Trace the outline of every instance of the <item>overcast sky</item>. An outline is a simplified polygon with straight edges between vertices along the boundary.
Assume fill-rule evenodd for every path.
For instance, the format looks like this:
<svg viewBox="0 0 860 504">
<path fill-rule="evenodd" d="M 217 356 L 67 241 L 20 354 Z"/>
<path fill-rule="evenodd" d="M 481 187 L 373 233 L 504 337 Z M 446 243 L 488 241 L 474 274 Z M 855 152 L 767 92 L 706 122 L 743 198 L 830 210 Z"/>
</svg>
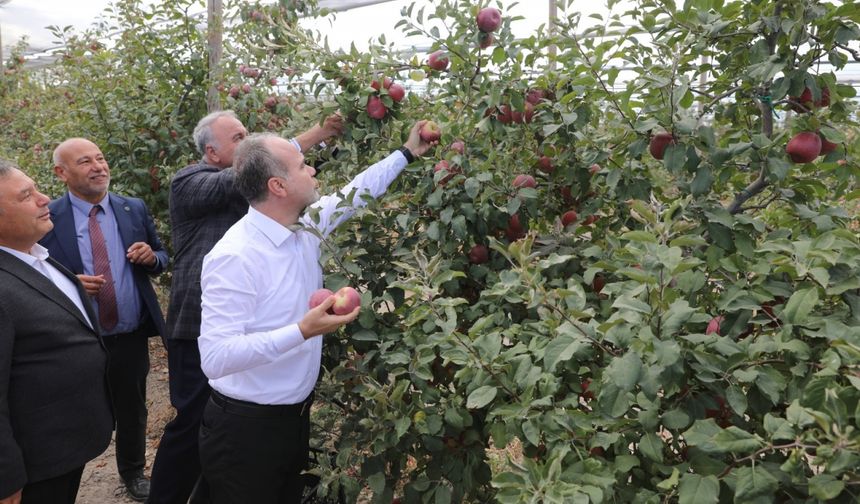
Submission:
<svg viewBox="0 0 860 504">
<path fill-rule="evenodd" d="M 82 30 L 95 21 L 110 2 L 109 0 L 12 0 L 0 8 L 0 26 L 5 56 L 9 55 L 7 49 L 24 35 L 28 35 L 30 46 L 34 48 L 52 48 L 53 37 L 45 27 L 49 25 L 72 25 Z M 390 41 L 400 33 L 392 28 L 400 18 L 400 9 L 414 1 L 419 4 L 431 4 L 432 0 L 395 0 L 376 5 L 353 9 L 337 15 L 335 23 L 321 23 L 315 26 L 323 33 L 328 35 L 333 46 L 346 47 L 353 41 L 360 47 L 366 47 L 367 40 L 384 32 Z M 528 18 L 513 25 L 516 36 L 526 36 L 548 20 L 548 0 L 521 0 L 513 12 Z M 578 9 L 591 12 L 598 11 L 603 1 L 579 0 L 576 4 Z M 515 0 L 502 0 L 505 5 L 515 4 Z M 199 11 L 206 11 L 202 6 Z"/>
</svg>

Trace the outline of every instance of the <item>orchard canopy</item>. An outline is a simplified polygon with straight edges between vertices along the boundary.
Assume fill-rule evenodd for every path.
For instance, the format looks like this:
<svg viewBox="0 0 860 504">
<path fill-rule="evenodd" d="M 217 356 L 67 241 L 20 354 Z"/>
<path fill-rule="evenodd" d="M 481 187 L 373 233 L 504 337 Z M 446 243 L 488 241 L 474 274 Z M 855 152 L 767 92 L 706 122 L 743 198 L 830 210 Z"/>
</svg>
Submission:
<svg viewBox="0 0 860 504">
<path fill-rule="evenodd" d="M 310 1 L 225 2 L 224 59 L 210 81 L 205 21 L 187 14 L 204 6 L 199 1 L 163 0 L 152 6 L 119 0 L 107 22 L 82 33 L 55 29 L 63 48 L 55 64 L 29 71 L 13 56 L 0 81 L 0 155 L 15 160 L 54 196 L 60 189 L 51 174 L 50 150 L 66 136 L 87 136 L 100 145 L 114 168 L 114 190 L 146 199 L 168 237 L 166 196 L 171 174 L 196 157 L 189 134 L 205 111 L 208 86 L 219 89 L 221 106 L 236 110 L 250 130 L 295 133 L 337 109 L 349 120 L 344 137 L 308 156 L 321 164 L 322 187 L 334 188 L 402 143 L 410 125 L 426 117 L 441 125 L 441 145 L 406 170 L 382 199 L 368 206 L 324 245 L 326 288 L 352 285 L 362 291 L 362 315 L 345 332 L 327 336 L 317 417 L 336 456 L 324 463 L 322 492 L 344 491 L 350 501 L 393 502 L 713 503 L 856 502 L 860 499 L 860 242 L 858 238 L 858 101 L 855 88 L 838 76 L 860 62 L 860 10 L 856 3 L 807 0 L 610 0 L 599 14 L 582 16 L 577 1 L 557 1 L 557 20 L 525 38 L 514 38 L 510 2 L 441 0 L 403 7 L 398 25 L 379 28 L 426 45 L 408 51 L 380 36 L 365 50 L 331 50 L 322 35 L 303 26 L 303 19 L 330 15 Z M 499 9 L 499 23 L 479 17 L 483 8 Z"/>
</svg>

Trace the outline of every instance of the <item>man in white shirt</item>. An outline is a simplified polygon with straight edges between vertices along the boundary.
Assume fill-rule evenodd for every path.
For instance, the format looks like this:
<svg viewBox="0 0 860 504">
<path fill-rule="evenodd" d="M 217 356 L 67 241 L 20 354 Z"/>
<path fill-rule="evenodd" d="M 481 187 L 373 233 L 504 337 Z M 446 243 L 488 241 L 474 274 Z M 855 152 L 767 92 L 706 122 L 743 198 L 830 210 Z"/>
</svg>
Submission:
<svg viewBox="0 0 860 504">
<path fill-rule="evenodd" d="M 202 274 L 202 325 L 198 341 L 202 366 L 213 392 L 205 410 L 200 432 L 200 454 L 203 471 L 215 503 L 297 503 L 301 495 L 301 473 L 307 466 L 310 406 L 321 360 L 322 336 L 357 318 L 359 307 L 343 317 L 327 313 L 334 300 L 333 296 L 312 310 L 307 310 L 310 295 L 322 285 L 319 236 L 327 236 L 370 197 L 380 197 L 413 157 L 423 155 L 433 144 L 422 141 L 418 132 L 426 120 L 414 125 L 404 146 L 358 175 L 341 191 L 320 199 L 314 168 L 305 164 L 302 154 L 288 141 L 270 134 L 254 135 L 244 140 L 235 153 L 236 187 L 250 203 L 248 214 L 232 226 L 204 259 Z"/>
</svg>

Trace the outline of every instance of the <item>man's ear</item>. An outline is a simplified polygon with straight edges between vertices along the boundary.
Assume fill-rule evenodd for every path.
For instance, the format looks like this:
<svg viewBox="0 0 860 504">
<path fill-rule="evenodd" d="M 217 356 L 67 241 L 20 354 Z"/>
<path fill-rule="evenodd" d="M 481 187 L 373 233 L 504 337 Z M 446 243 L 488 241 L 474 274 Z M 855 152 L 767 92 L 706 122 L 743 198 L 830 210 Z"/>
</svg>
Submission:
<svg viewBox="0 0 860 504">
<path fill-rule="evenodd" d="M 215 150 L 212 146 L 207 144 L 205 148 L 205 157 L 209 160 L 210 164 L 217 164 L 221 161 Z"/>
<path fill-rule="evenodd" d="M 270 177 L 267 183 L 268 192 L 280 197 L 286 196 L 287 190 L 282 179 L 278 177 Z"/>
<path fill-rule="evenodd" d="M 60 165 L 55 165 L 53 169 L 55 174 L 61 181 L 66 182 L 67 180 L 67 175 L 66 177 L 65 169 Z"/>
</svg>

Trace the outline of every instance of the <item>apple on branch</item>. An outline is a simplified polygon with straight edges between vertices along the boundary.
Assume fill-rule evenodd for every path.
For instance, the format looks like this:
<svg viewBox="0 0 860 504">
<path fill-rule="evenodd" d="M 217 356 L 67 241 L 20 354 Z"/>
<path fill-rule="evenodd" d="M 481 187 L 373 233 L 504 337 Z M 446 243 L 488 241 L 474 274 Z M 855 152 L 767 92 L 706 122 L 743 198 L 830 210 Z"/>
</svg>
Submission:
<svg viewBox="0 0 860 504">
<path fill-rule="evenodd" d="M 395 103 L 401 102 L 405 96 L 405 88 L 399 84 L 394 83 L 388 89 L 388 93 L 389 95 Z"/>
<path fill-rule="evenodd" d="M 471 248 L 468 255 L 470 263 L 475 264 L 482 264 L 487 262 L 489 258 L 489 251 L 486 245 L 481 244 L 477 244 Z"/>
<path fill-rule="evenodd" d="M 649 151 L 654 158 L 662 161 L 666 147 L 671 144 L 676 144 L 672 134 L 667 132 L 661 132 L 653 136 L 650 141 L 649 147 Z"/>
<path fill-rule="evenodd" d="M 794 163 L 808 163 L 813 161 L 822 153 L 822 140 L 818 133 L 805 131 L 797 134 L 791 138 L 786 147 L 786 152 Z"/>
<path fill-rule="evenodd" d="M 491 33 L 496 31 L 501 24 L 502 19 L 501 16 L 501 12 L 497 9 L 488 7 L 480 10 L 476 17 L 476 22 L 480 31 L 486 33 Z"/>
<path fill-rule="evenodd" d="M 531 188 L 536 188 L 536 180 L 531 175 L 523 174 L 518 174 L 514 179 L 512 183 L 514 188 L 522 188 L 526 187 Z"/>
<path fill-rule="evenodd" d="M 449 64 L 449 60 L 446 53 L 442 49 L 434 52 L 429 55 L 427 63 L 430 68 L 434 70 L 441 71 L 446 70 Z"/>
<path fill-rule="evenodd" d="M 452 142 L 449 148 L 453 151 L 461 155 L 464 155 L 465 151 L 465 142 L 461 140 L 454 140 L 456 141 Z"/>
<path fill-rule="evenodd" d="M 372 96 L 368 98 L 367 109 L 366 107 L 367 113 L 371 118 L 379 120 L 384 118 L 387 112 L 387 110 L 381 99 L 377 96 Z"/>
</svg>

